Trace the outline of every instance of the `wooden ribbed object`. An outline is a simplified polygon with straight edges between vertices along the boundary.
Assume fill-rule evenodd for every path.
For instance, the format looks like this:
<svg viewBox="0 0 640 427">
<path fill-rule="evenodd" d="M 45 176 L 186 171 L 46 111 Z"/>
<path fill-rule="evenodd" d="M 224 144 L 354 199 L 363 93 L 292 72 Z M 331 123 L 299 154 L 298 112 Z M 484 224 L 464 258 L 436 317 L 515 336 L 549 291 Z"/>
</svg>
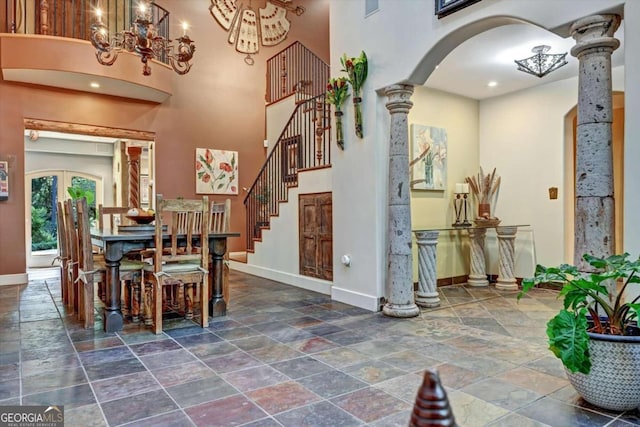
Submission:
<svg viewBox="0 0 640 427">
<path fill-rule="evenodd" d="M 409 427 L 453 427 L 457 426 L 445 391 L 441 384 L 437 372 L 433 370 L 425 370 L 423 381 L 418 391 L 410 422 Z"/>
</svg>

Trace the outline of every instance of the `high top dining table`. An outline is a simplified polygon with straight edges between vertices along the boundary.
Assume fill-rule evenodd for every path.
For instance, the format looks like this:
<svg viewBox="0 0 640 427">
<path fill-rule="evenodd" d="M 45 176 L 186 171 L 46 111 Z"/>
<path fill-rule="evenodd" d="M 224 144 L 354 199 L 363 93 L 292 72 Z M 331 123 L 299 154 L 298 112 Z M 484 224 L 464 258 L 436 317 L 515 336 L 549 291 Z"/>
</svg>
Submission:
<svg viewBox="0 0 640 427">
<path fill-rule="evenodd" d="M 104 254 L 106 267 L 106 291 L 107 299 L 104 311 L 104 332 L 113 332 L 123 330 L 123 317 L 121 309 L 121 289 L 119 279 L 119 269 L 121 261 L 125 254 L 134 250 L 154 247 L 154 227 L 134 227 L 128 230 L 119 229 L 115 231 L 102 231 L 91 229 L 92 244 L 102 249 Z M 209 305 L 209 316 L 217 317 L 226 315 L 226 304 L 222 295 L 223 267 L 223 258 L 227 248 L 227 238 L 232 237 L 240 237 L 240 232 L 209 233 L 210 260 L 209 265 L 209 280 L 212 285 L 212 290 Z M 164 237 L 168 242 L 171 236 L 168 232 Z M 186 234 L 181 238 L 186 241 Z M 194 238 L 199 239 L 200 235 Z"/>
</svg>

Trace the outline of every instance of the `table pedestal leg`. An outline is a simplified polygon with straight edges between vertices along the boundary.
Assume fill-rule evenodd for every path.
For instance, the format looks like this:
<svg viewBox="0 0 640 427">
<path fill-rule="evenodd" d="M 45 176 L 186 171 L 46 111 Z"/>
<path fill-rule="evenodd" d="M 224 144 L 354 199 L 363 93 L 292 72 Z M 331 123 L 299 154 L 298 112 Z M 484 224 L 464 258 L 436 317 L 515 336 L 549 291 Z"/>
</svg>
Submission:
<svg viewBox="0 0 640 427">
<path fill-rule="evenodd" d="M 212 242 L 210 242 L 210 248 L 212 259 L 209 269 L 209 279 L 212 284 L 211 289 L 212 289 L 211 296 L 209 303 L 209 313 L 211 317 L 218 317 L 226 315 L 226 303 L 223 297 L 223 258 L 226 251 L 227 242 L 226 237 L 222 238 L 214 238 Z"/>
<path fill-rule="evenodd" d="M 121 311 L 120 300 L 119 261 L 113 261 L 105 260 L 106 268 L 106 284 L 107 288 L 106 297 L 106 302 L 104 310 L 104 332 L 114 332 L 122 330 L 123 326 L 123 316 Z"/>
<path fill-rule="evenodd" d="M 490 285 L 487 279 L 484 247 L 485 243 L 486 229 L 480 228 L 471 228 L 468 230 L 470 241 L 470 272 L 468 280 L 468 285 L 477 287 Z"/>
<path fill-rule="evenodd" d="M 422 307 L 437 307 L 441 304 L 437 290 L 436 257 L 436 248 L 439 231 L 418 231 L 415 232 L 418 249 L 418 258 L 419 274 L 418 291 L 416 292 L 415 303 Z"/>
<path fill-rule="evenodd" d="M 514 243 L 517 227 L 513 226 L 507 226 L 503 227 L 497 227 L 496 229 L 499 247 L 499 274 L 497 279 L 496 288 L 504 290 L 518 290 L 518 285 L 514 273 Z"/>
</svg>

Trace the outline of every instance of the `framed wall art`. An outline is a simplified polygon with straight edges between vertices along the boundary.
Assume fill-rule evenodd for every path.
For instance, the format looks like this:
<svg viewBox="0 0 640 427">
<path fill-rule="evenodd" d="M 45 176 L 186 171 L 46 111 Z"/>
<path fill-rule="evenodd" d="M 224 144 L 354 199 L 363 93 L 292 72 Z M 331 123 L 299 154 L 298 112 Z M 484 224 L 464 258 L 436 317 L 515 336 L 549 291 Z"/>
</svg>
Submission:
<svg viewBox="0 0 640 427">
<path fill-rule="evenodd" d="M 8 161 L 0 161 L 0 200 L 8 200 L 9 194 L 9 182 L 8 165 Z"/>
<path fill-rule="evenodd" d="M 447 177 L 447 134 L 446 129 L 421 125 L 411 124 L 411 158 L 410 165 L 411 179 L 410 183 L 413 190 L 445 190 Z"/>
<path fill-rule="evenodd" d="M 480 1 L 481 0 L 435 0 L 435 13 L 439 19 L 451 14 Z"/>
<path fill-rule="evenodd" d="M 195 170 L 196 176 L 196 194 L 225 194 L 238 195 L 238 152 L 236 151 L 196 148 Z"/>
</svg>

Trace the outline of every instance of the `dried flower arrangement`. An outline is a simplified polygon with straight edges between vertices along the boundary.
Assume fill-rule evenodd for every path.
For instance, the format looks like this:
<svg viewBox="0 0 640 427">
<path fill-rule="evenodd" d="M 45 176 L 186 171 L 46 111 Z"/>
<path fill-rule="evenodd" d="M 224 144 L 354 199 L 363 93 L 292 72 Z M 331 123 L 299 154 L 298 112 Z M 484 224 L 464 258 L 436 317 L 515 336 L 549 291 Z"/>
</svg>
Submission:
<svg viewBox="0 0 640 427">
<path fill-rule="evenodd" d="M 474 198 L 478 204 L 478 215 L 476 219 L 476 224 L 481 225 L 496 225 L 500 221 L 495 217 L 491 216 L 491 208 L 495 209 L 497 202 L 500 184 L 500 176 L 496 175 L 496 168 L 490 173 L 485 175 L 481 166 L 480 171 L 476 176 L 466 177 L 465 180 L 469 185 Z"/>
</svg>

